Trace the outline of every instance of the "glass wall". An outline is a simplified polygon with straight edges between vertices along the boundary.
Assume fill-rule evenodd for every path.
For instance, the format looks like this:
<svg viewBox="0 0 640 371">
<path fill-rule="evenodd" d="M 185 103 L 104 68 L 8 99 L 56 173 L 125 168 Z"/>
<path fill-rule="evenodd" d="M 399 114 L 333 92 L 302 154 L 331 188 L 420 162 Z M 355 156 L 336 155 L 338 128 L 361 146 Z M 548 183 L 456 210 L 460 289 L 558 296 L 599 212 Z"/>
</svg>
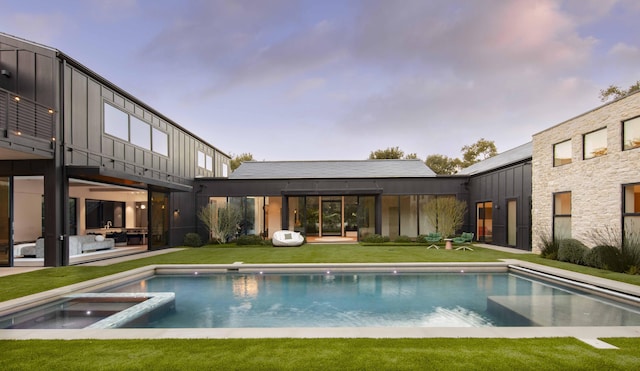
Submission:
<svg viewBox="0 0 640 371">
<path fill-rule="evenodd" d="M 436 227 L 431 221 L 428 215 L 428 206 L 429 202 L 437 196 L 429 195 L 418 195 L 419 209 L 419 235 L 425 235 L 436 231 Z"/>
<path fill-rule="evenodd" d="M 375 234 L 375 221 L 376 217 L 375 196 L 359 196 L 358 199 L 358 231 L 360 239 L 366 237 L 370 235 Z"/>
<path fill-rule="evenodd" d="M 240 221 L 238 227 L 238 231 L 240 235 L 262 235 L 264 230 L 264 197 L 229 197 L 228 201 L 230 205 L 238 210 L 240 214 Z"/>
<path fill-rule="evenodd" d="M 320 231 L 320 222 L 319 197 L 315 196 L 309 196 L 304 198 L 305 200 L 305 212 L 304 216 L 305 230 L 305 236 L 318 236 Z"/>
<path fill-rule="evenodd" d="M 396 239 L 399 235 L 400 231 L 399 204 L 399 196 L 382 196 L 382 229 L 381 233 L 383 236 L 387 236 L 392 240 Z"/>
<path fill-rule="evenodd" d="M 344 225 L 345 235 L 349 236 L 352 234 L 357 237 L 358 225 L 358 218 L 357 220 L 358 212 L 358 196 L 344 196 Z"/>
<path fill-rule="evenodd" d="M 418 196 L 413 195 L 409 196 L 400 196 L 400 234 L 406 236 L 413 237 L 417 237 L 418 233 Z"/>
<path fill-rule="evenodd" d="M 282 229 L 294 230 L 308 236 L 342 236 L 362 238 L 376 233 L 376 196 L 292 196 L 287 198 L 288 225 L 281 227 L 282 197 L 211 197 L 210 201 L 217 209 L 224 207 L 228 204 L 238 209 L 242 215 L 238 233 L 242 235 L 258 235 L 268 238 L 275 231 Z M 428 216 L 426 209 L 430 200 L 436 200 L 440 197 L 456 197 L 452 195 L 435 196 L 431 195 L 381 196 L 381 234 L 393 240 L 402 235 L 414 238 L 421 234 L 427 234 L 437 229 Z M 489 220 L 484 223 L 490 228 L 492 222 L 489 215 Z"/>
<path fill-rule="evenodd" d="M 288 218 L 289 226 L 285 229 L 292 230 L 298 232 L 305 232 L 303 227 L 304 223 L 304 197 L 288 197 Z"/>
<path fill-rule="evenodd" d="M 322 199 L 322 223 L 321 236 L 342 236 L 342 215 L 343 211 L 342 206 L 342 196 L 325 197 L 320 198 Z"/>
<path fill-rule="evenodd" d="M 11 198 L 10 197 L 11 192 L 10 187 L 10 177 L 0 177 L 0 266 L 10 266 L 11 251 L 10 253 L 11 244 L 10 237 L 11 237 L 10 202 Z"/>
</svg>

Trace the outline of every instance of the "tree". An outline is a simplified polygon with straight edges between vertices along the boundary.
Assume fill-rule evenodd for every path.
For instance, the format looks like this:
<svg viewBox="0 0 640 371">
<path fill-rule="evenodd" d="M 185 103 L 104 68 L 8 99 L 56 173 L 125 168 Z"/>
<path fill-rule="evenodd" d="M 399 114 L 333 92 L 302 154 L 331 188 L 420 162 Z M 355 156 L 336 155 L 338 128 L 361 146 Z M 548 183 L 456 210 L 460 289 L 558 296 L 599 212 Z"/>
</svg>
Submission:
<svg viewBox="0 0 640 371">
<path fill-rule="evenodd" d="M 601 89 L 600 92 L 599 97 L 602 102 L 605 102 L 611 99 L 615 100 L 621 98 L 634 92 L 640 90 L 640 80 L 633 84 L 626 90 L 614 85 L 610 85 L 607 89 Z"/>
<path fill-rule="evenodd" d="M 243 162 L 248 161 L 254 161 L 253 155 L 250 153 L 242 153 L 242 154 L 234 156 L 232 158 L 230 162 L 230 167 L 232 172 L 240 166 Z"/>
<path fill-rule="evenodd" d="M 407 154 L 405 157 L 404 151 L 400 150 L 398 146 L 395 147 L 389 147 L 383 150 L 377 150 L 370 153 L 369 159 L 416 159 L 418 158 L 416 153 Z"/>
<path fill-rule="evenodd" d="M 216 204 L 210 203 L 207 205 L 202 207 L 198 213 L 198 217 L 209 230 L 209 236 L 217 239 L 219 243 L 225 243 L 235 236 L 237 232 L 242 218 L 240 210 L 230 205 L 218 208 Z"/>
<path fill-rule="evenodd" d="M 437 174 L 449 175 L 454 174 L 458 171 L 461 165 L 461 161 L 457 158 L 451 158 L 447 156 L 443 155 L 436 154 L 427 156 L 425 164 Z"/>
<path fill-rule="evenodd" d="M 461 150 L 463 153 L 463 158 L 461 162 L 461 167 L 464 168 L 472 165 L 480 161 L 497 155 L 497 150 L 494 141 L 490 141 L 482 138 L 475 143 L 471 145 L 467 145 L 463 146 Z"/>
<path fill-rule="evenodd" d="M 467 206 L 465 202 L 457 199 L 453 196 L 436 196 L 427 201 L 424 207 L 427 218 L 432 225 L 435 226 L 437 232 L 441 233 L 444 238 L 453 237 L 456 232 L 462 225 L 464 221 L 464 217 L 467 211 Z"/>
</svg>

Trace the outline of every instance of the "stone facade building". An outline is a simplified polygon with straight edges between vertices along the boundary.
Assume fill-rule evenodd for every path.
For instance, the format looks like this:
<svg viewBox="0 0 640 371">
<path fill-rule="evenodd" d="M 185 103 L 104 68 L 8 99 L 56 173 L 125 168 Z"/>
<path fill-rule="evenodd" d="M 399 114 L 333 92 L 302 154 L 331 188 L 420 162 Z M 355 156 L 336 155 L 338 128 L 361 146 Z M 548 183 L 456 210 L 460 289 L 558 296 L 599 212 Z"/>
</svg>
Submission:
<svg viewBox="0 0 640 371">
<path fill-rule="evenodd" d="M 607 230 L 630 234 L 637 233 L 640 228 L 640 94 L 636 93 L 604 105 L 533 135 L 532 243 L 534 252 L 541 250 L 541 236 L 569 237 L 576 238 L 592 248 L 595 244 L 594 233 Z"/>
</svg>

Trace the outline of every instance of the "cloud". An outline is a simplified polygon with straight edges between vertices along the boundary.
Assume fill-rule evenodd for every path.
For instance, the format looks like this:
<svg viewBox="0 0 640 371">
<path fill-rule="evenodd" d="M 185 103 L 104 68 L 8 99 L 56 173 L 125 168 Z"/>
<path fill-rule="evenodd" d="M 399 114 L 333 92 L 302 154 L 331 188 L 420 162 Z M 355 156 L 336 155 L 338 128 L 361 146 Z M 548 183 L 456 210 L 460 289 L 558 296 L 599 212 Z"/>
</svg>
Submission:
<svg viewBox="0 0 640 371">
<path fill-rule="evenodd" d="M 587 59 L 594 40 L 582 38 L 576 33 L 574 21 L 557 7 L 555 1 L 501 1 L 445 2 L 427 3 L 417 0 L 404 2 L 402 8 L 385 1 L 369 2 L 358 21 L 354 50 L 360 57 L 383 63 L 388 62 L 402 66 L 416 63 L 439 69 L 452 70 L 458 74 L 471 74 L 481 71 L 502 71 L 514 68 L 541 68 L 549 66 L 566 69 Z"/>
<path fill-rule="evenodd" d="M 4 15 L 0 15 L 0 20 L 3 25 L 2 32 L 6 32 L 15 36 L 46 45 L 50 44 L 55 40 L 65 34 L 65 28 L 59 26 L 67 23 L 68 19 L 64 14 L 55 12 L 51 13 L 25 13 L 19 12 L 17 13 L 8 13 Z"/>
</svg>

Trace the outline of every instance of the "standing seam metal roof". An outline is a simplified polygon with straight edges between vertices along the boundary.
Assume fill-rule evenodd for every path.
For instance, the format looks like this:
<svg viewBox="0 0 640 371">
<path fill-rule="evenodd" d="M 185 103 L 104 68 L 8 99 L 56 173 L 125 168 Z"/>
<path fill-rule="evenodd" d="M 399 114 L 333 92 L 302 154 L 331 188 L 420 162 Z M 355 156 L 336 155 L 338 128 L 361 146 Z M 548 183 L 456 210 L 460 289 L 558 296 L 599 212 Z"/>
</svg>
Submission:
<svg viewBox="0 0 640 371">
<path fill-rule="evenodd" d="M 502 153 L 479 162 L 461 170 L 457 175 L 473 175 L 485 172 L 518 162 L 533 158 L 532 157 L 533 151 L 532 141 Z"/>
<path fill-rule="evenodd" d="M 229 179 L 330 179 L 353 178 L 408 178 L 433 177 L 437 175 L 421 161 L 422 160 L 372 160 L 350 161 L 269 161 L 260 162 L 254 161 L 243 162 L 234 172 L 230 174 Z"/>
</svg>

